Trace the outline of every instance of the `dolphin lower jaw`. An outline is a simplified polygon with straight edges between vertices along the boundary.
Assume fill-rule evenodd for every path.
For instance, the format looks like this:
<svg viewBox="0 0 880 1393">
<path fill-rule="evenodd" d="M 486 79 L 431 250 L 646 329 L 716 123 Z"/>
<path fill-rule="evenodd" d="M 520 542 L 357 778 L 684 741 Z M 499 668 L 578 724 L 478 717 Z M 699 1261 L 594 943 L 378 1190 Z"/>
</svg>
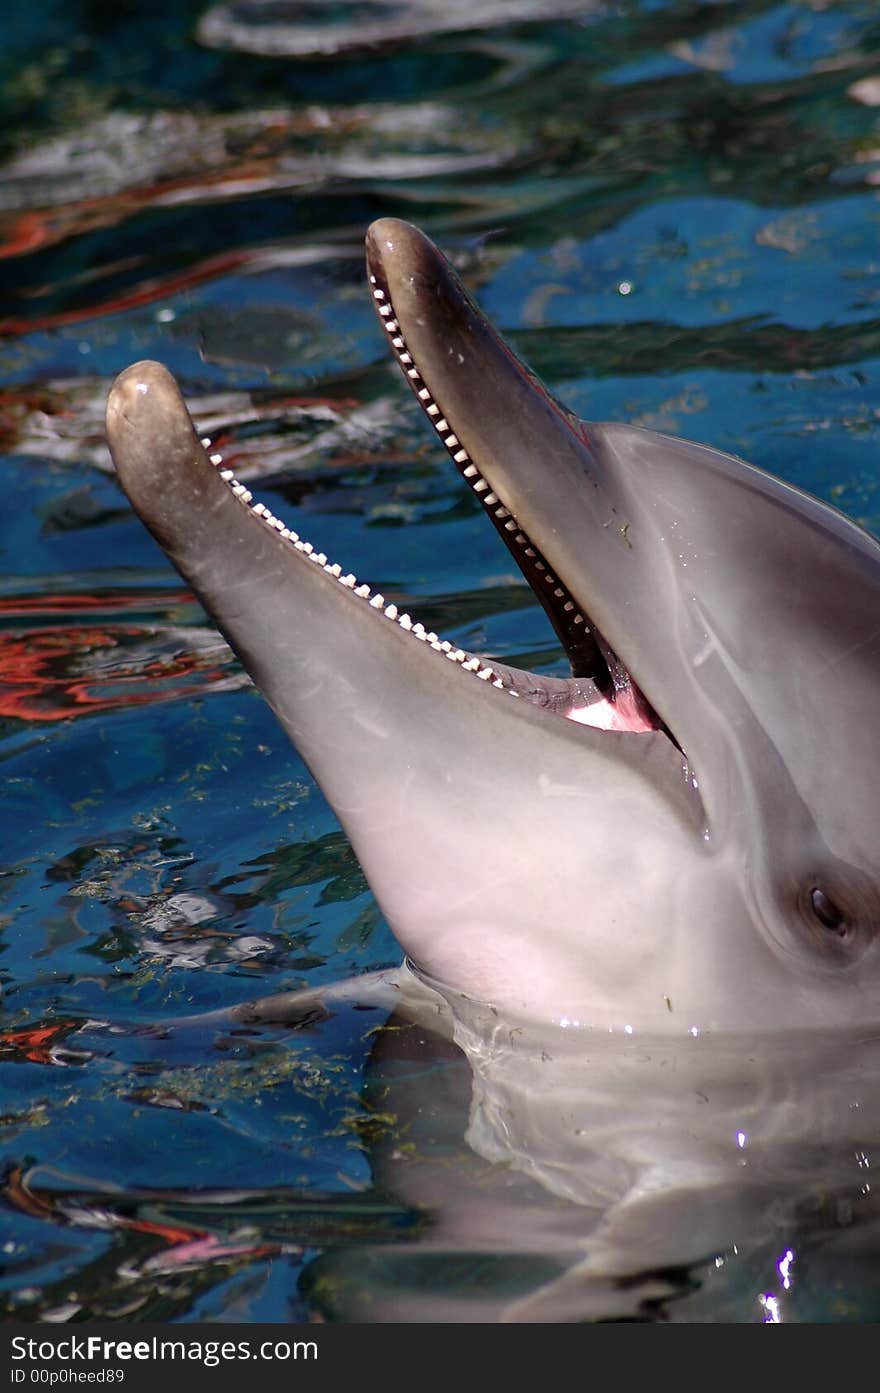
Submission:
<svg viewBox="0 0 880 1393">
<path fill-rule="evenodd" d="M 261 534 L 247 525 L 256 521 L 286 547 L 279 564 L 309 563 L 363 604 L 363 613 L 373 609 L 377 620 L 391 620 L 396 628 L 476 678 L 559 714 L 565 714 L 562 679 L 548 679 L 474 655 L 428 629 L 401 607 L 342 567 L 272 512 L 224 464 L 222 453 L 210 451 L 210 440 L 197 438 L 175 383 L 166 370 L 156 363 L 136 363 L 118 377 L 108 400 L 108 436 L 123 483 L 143 519 L 227 631 L 236 588 L 230 578 L 212 594 L 208 580 L 200 574 L 199 549 L 188 544 L 186 519 L 218 513 L 219 495 L 213 479 L 223 483 L 222 492 L 239 504 L 248 523 L 237 522 L 256 541 Z M 586 680 L 571 688 L 571 704 L 578 709 L 601 699 L 601 693 Z M 237 632 L 231 642 L 240 651 L 243 635 Z M 217 532 L 234 516 L 227 510 Z M 161 479 L 155 471 L 171 463 Z M 191 476 L 194 480 L 191 489 L 182 487 Z M 211 527 L 209 515 L 203 525 Z"/>
<path fill-rule="evenodd" d="M 222 454 L 208 456 L 233 495 L 294 549 L 398 627 L 477 678 L 548 713 L 597 729 L 638 734 L 663 729 L 662 723 L 614 653 L 578 611 L 573 648 L 566 653 L 573 667 L 582 666 L 585 651 L 603 655 L 592 662 L 593 671 L 601 669 L 599 678 L 583 673 L 568 679 L 550 677 L 476 655 L 444 639 L 357 577 L 286 525 L 261 502 L 254 503 L 252 491 L 236 479 L 232 470 L 223 466 Z M 542 592 L 533 581 L 537 578 L 555 579 L 539 556 L 533 565 L 522 568 L 534 591 L 546 606 Z M 524 552 L 537 555 L 524 536 L 518 533 Z M 553 585 L 554 599 L 569 595 L 557 584 Z M 563 609 L 575 607 L 570 599 L 560 600 Z"/>
</svg>

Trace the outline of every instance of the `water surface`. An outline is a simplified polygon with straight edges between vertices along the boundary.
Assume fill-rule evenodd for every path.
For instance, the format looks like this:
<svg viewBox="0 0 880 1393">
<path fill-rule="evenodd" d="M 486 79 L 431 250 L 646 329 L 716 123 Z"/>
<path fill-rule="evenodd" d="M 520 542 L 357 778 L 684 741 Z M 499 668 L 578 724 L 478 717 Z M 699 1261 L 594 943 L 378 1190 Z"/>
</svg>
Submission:
<svg viewBox="0 0 880 1393">
<path fill-rule="evenodd" d="M 477 1029 L 469 1063 L 449 1042 L 382 1030 L 383 1014 L 346 1012 L 310 1029 L 143 1031 L 277 991 L 326 983 L 396 962 L 399 952 L 313 779 L 115 485 L 102 437 L 103 404 L 112 375 L 138 357 L 159 357 L 177 373 L 202 431 L 276 512 L 388 597 L 461 646 L 546 671 L 564 671 L 555 635 L 417 413 L 384 345 L 363 284 L 362 234 L 377 215 L 417 220 L 444 246 L 483 305 L 542 376 L 578 412 L 681 434 L 745 456 L 880 530 L 880 63 L 880 19 L 871 0 L 598 3 L 220 4 L 159 0 L 146 11 L 61 1 L 6 6 L 0 19 L 0 434 L 5 501 L 0 562 L 0 751 L 4 764 L 0 922 L 2 942 L 3 1303 L 18 1319 L 267 1320 L 428 1318 L 877 1319 L 877 1217 L 869 1186 L 878 1133 L 867 1060 L 845 1051 L 824 1066 L 839 1088 L 803 1091 L 809 1056 L 706 1065 L 727 1080 L 708 1127 L 675 1112 L 701 1088 L 692 1069 L 657 1125 L 677 1141 L 656 1214 L 611 1241 L 601 1228 L 627 1163 L 644 1179 L 644 1142 L 626 1128 L 670 1060 L 654 1049 L 559 1078 L 580 1112 L 565 1135 L 590 1133 L 589 1154 L 536 1155 L 528 1090 L 511 1100 L 509 1059 Z M 514 1154 L 499 1151 L 495 1098 L 523 1121 Z M 604 1243 L 627 1257 L 623 1270 L 577 1268 Z M 697 1196 L 726 1224 L 684 1226 Z M 640 1253 L 646 1232 L 669 1238 Z M 473 1069 L 483 1091 L 471 1116 Z"/>
</svg>

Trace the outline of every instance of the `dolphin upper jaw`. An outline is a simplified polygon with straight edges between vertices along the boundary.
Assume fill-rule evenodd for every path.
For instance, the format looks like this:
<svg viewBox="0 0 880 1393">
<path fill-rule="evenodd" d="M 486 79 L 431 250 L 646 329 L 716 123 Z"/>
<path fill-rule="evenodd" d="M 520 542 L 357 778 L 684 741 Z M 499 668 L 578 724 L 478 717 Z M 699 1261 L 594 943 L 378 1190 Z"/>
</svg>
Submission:
<svg viewBox="0 0 880 1393">
<path fill-rule="evenodd" d="M 137 364 L 117 379 L 108 404 L 108 437 L 119 475 L 137 511 L 214 617 L 304 757 L 348 833 L 390 925 L 417 966 L 447 987 L 540 1019 L 613 1029 L 729 1029 L 750 1018 L 770 1029 L 826 1023 L 844 1008 L 867 1020 L 877 1015 L 875 981 L 857 966 L 876 949 L 864 925 L 878 922 L 871 858 L 841 827 L 816 817 L 813 772 L 793 758 L 770 684 L 752 680 L 778 636 L 765 613 L 756 657 L 746 653 L 723 594 L 731 563 L 695 500 L 710 480 L 738 526 L 773 481 L 724 455 L 621 427 L 583 426 L 553 400 L 495 335 L 427 239 L 406 225 L 383 219 L 368 235 L 369 282 L 386 335 L 438 434 L 476 492 L 550 615 L 578 675 L 570 680 L 538 678 L 455 650 L 302 541 L 207 458 L 173 380 L 156 364 Z M 842 627 L 866 651 L 866 616 L 877 599 L 877 545 L 830 511 L 780 486 L 770 493 L 773 526 L 819 525 L 870 583 L 868 597 Z M 559 718 L 565 707 L 626 706 L 633 728 L 603 730 Z M 845 933 L 819 927 L 808 896 L 820 882 L 846 910 Z M 721 553 L 720 585 L 707 563 Z"/>
<path fill-rule="evenodd" d="M 592 675 L 608 648 L 583 611 L 583 576 L 580 562 L 570 568 L 571 579 L 564 577 L 566 559 L 559 546 L 572 528 L 570 509 L 582 514 L 593 532 L 626 528 L 623 518 L 618 516 L 585 427 L 558 404 L 505 344 L 464 291 L 446 260 L 419 230 L 392 218 L 374 223 L 367 234 L 367 268 L 375 307 L 392 349 L 421 406 L 468 485 L 479 500 L 539 599 L 564 645 L 575 675 Z M 557 509 L 565 521 L 560 528 Z"/>
<path fill-rule="evenodd" d="M 574 675 L 589 683 L 594 697 L 606 697 L 607 727 L 635 732 L 661 728 L 685 756 L 689 774 L 700 766 L 701 734 L 690 730 L 677 691 L 664 709 L 653 696 L 664 697 L 659 653 L 676 637 L 677 606 L 657 588 L 655 521 L 640 503 L 637 470 L 619 468 L 619 451 L 608 448 L 607 428 L 579 421 L 546 390 L 512 352 L 464 291 L 446 260 L 419 230 L 392 218 L 374 223 L 367 235 L 367 267 L 376 309 L 391 346 L 424 411 L 544 607 L 564 647 Z M 714 804 L 710 760 L 704 781 L 690 780 L 701 825 L 722 828 L 727 779 L 720 778 Z M 713 754 L 727 732 L 714 730 L 710 742 Z M 603 713 L 597 705 L 584 718 L 600 725 Z M 697 687 L 690 697 L 698 705 L 704 695 Z M 639 601 L 637 624 L 632 623 L 635 596 Z"/>
</svg>

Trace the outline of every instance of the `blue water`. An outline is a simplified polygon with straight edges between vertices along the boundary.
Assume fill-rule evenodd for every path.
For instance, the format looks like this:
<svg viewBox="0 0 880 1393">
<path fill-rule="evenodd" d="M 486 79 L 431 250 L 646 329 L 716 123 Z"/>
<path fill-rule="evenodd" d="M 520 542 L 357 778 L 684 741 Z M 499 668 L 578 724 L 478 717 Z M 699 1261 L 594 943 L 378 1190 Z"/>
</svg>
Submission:
<svg viewBox="0 0 880 1393">
<path fill-rule="evenodd" d="M 530 1250 L 474 1255 L 461 1235 L 428 1261 L 422 1249 L 433 1218 L 419 1186 L 395 1185 L 380 1157 L 399 1142 L 402 1112 L 384 1109 L 374 1020 L 345 1014 L 308 1032 L 141 1031 L 183 1017 L 393 964 L 399 955 L 353 855 L 312 778 L 117 488 L 102 439 L 103 400 L 113 375 L 138 357 L 159 357 L 178 375 L 195 417 L 244 479 L 256 479 L 270 507 L 369 583 L 460 645 L 548 671 L 564 671 L 555 635 L 420 420 L 381 339 L 363 282 L 362 233 L 376 215 L 416 220 L 452 254 L 481 303 L 548 383 L 581 415 L 639 423 L 729 449 L 818 494 L 880 534 L 880 21 L 874 3 L 640 3 L 531 6 L 514 25 L 476 0 L 451 30 L 420 32 L 417 5 L 395 7 L 378 37 L 360 6 L 304 7 L 157 2 L 146 12 L 69 1 L 38 7 L 14 2 L 0 16 L 0 432 L 4 497 L 0 570 L 0 923 L 3 1014 L 0 1077 L 4 1176 L 0 1286 L 6 1311 L 22 1319 L 253 1320 L 371 1317 L 364 1293 L 383 1292 L 372 1315 L 456 1316 L 495 1289 L 521 1291 L 549 1259 Z M 856 1259 L 781 1291 L 773 1238 L 760 1259 L 693 1268 L 627 1313 L 649 1318 L 765 1320 L 771 1279 L 786 1319 L 877 1319 Z M 435 1111 L 450 1158 L 461 1151 L 460 1103 Z M 418 1064 L 463 1089 L 454 1059 Z"/>
</svg>

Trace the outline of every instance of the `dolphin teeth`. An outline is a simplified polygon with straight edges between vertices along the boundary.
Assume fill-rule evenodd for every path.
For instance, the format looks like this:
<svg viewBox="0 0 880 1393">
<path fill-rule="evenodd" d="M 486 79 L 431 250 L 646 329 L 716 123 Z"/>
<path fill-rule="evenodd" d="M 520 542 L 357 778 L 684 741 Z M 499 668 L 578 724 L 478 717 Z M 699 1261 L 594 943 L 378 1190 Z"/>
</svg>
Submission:
<svg viewBox="0 0 880 1393">
<path fill-rule="evenodd" d="M 576 608 L 565 591 L 538 555 L 508 509 L 490 488 L 432 397 L 408 348 L 386 290 L 376 285 L 376 275 L 370 275 L 376 307 L 387 332 L 393 335 L 392 346 L 423 407 L 465 478 L 504 529 L 523 550 L 524 554 L 553 589 L 554 598 L 563 602 L 563 611 L 571 617 Z M 517 697 L 519 693 L 506 686 L 490 667 L 481 667 L 479 659 L 471 657 L 462 649 L 453 649 L 449 641 L 441 641 L 434 632 L 427 633 L 422 623 L 414 623 L 408 614 L 399 614 L 396 604 L 385 605 L 384 597 L 377 594 L 369 601 L 372 606 L 424 641 L 485 681 Z M 354 576 L 340 577 L 337 566 L 334 573 L 345 584 L 355 588 Z M 356 588 L 355 593 L 366 598 L 370 595 L 370 588 L 364 585 Z M 574 612 L 573 624 L 585 624 L 584 616 Z M 218 455 L 214 463 L 222 462 Z"/>
<path fill-rule="evenodd" d="M 257 502 L 254 506 L 252 510 L 255 515 L 262 516 L 269 511 L 262 502 Z"/>
<path fill-rule="evenodd" d="M 351 572 L 342 577 L 340 582 L 348 588 L 354 589 L 356 585 L 356 578 Z"/>
<path fill-rule="evenodd" d="M 222 462 L 222 455 L 218 453 L 213 453 L 209 455 L 210 462 L 216 466 L 219 466 Z"/>
<path fill-rule="evenodd" d="M 336 578 L 339 578 L 341 573 L 341 567 L 337 562 L 324 568 Z"/>
<path fill-rule="evenodd" d="M 220 469 L 220 478 L 227 482 L 234 479 L 234 472 L 230 469 Z"/>
<path fill-rule="evenodd" d="M 302 543 L 302 549 L 308 556 L 312 553 L 314 549 L 311 543 L 307 541 Z"/>
</svg>

